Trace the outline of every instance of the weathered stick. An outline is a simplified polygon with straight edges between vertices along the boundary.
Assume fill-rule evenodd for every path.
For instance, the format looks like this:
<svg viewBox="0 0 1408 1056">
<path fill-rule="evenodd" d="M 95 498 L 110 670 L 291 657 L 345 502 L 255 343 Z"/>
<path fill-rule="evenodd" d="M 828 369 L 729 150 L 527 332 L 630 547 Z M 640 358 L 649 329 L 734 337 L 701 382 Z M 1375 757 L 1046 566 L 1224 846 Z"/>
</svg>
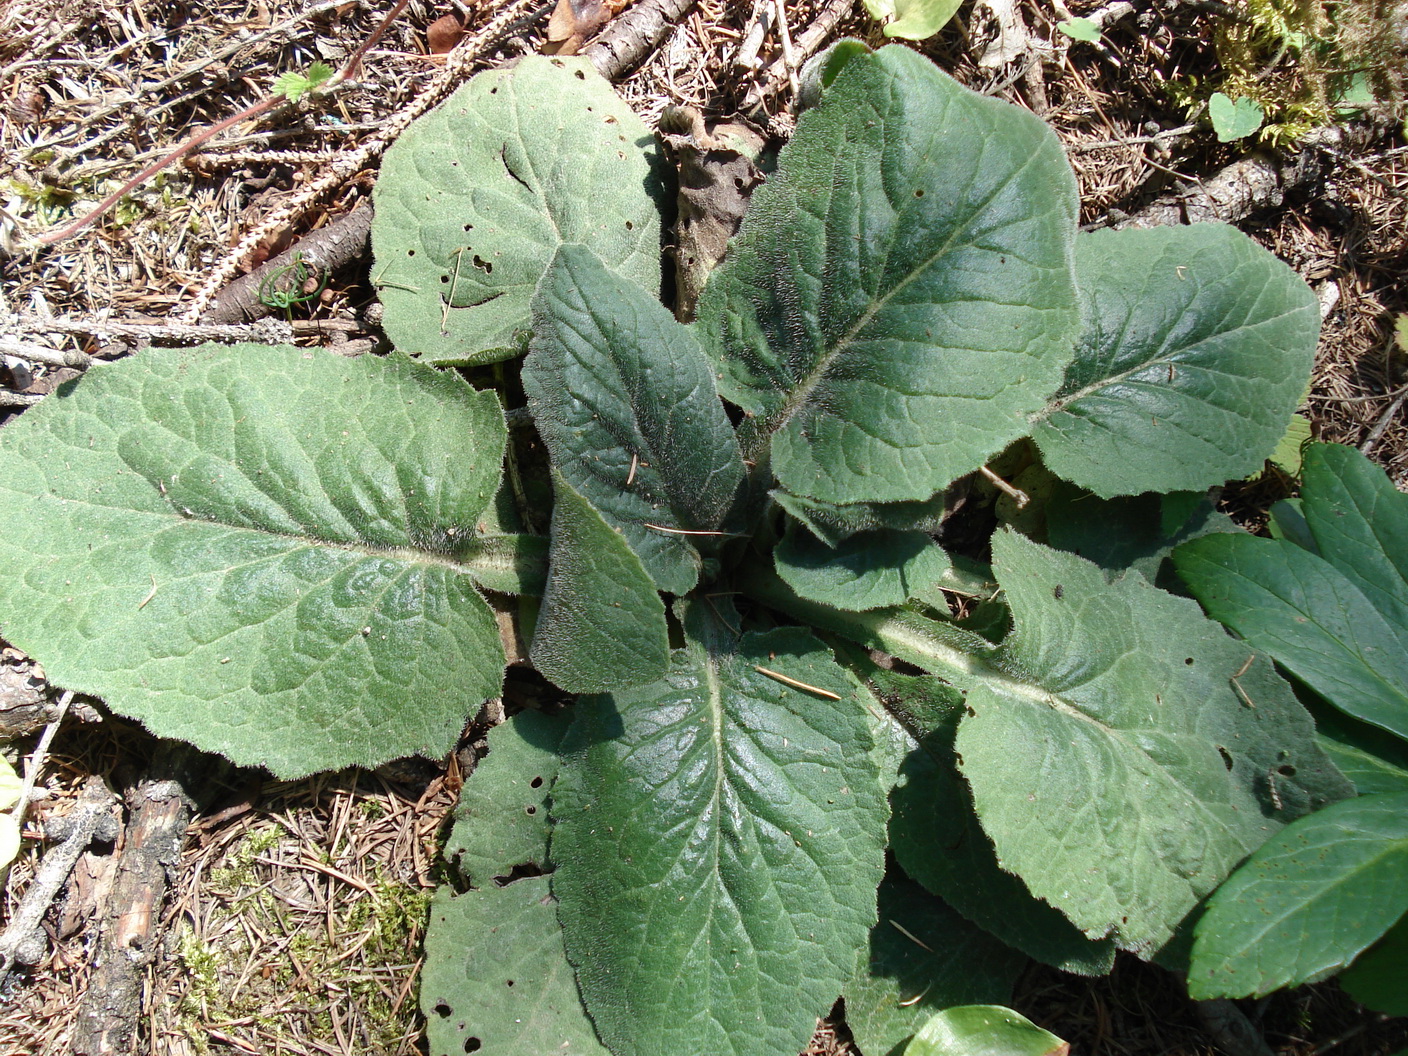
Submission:
<svg viewBox="0 0 1408 1056">
<path fill-rule="evenodd" d="M 301 261 L 313 269 L 326 273 L 348 265 L 365 255 L 368 248 L 372 216 L 371 204 L 363 199 L 348 213 L 324 227 L 300 238 L 296 244 L 251 272 L 232 282 L 217 294 L 206 311 L 201 314 L 200 322 L 207 325 L 249 322 L 271 314 L 276 309 L 259 299 L 259 292 L 264 282 L 280 269 L 294 266 L 296 261 Z"/>
<path fill-rule="evenodd" d="M 10 923 L 0 935 L 0 992 L 4 987 L 17 965 L 31 966 L 40 963 L 48 950 L 41 921 L 81 855 L 93 840 L 111 841 L 117 837 L 120 827 L 112 811 L 117 799 L 98 776 L 91 776 L 86 780 L 73 811 L 61 822 L 68 830 L 62 842 L 48 851 Z"/>
<path fill-rule="evenodd" d="M 611 22 L 603 32 L 582 52 L 604 77 L 614 82 L 645 60 L 696 5 L 699 0 L 641 0 Z"/>
</svg>

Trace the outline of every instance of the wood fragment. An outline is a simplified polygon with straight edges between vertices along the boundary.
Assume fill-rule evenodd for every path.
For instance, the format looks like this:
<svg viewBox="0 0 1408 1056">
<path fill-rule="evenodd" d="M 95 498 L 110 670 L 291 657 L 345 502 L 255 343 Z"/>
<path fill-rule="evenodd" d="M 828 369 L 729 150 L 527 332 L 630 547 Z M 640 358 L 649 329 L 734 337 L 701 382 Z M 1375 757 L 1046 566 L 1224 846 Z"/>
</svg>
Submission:
<svg viewBox="0 0 1408 1056">
<path fill-rule="evenodd" d="M 363 200 L 342 216 L 323 227 L 300 238 L 288 249 L 267 261 L 257 269 L 225 286 L 214 298 L 198 320 L 203 324 L 232 324 L 252 321 L 271 315 L 276 309 L 259 299 L 260 286 L 280 269 L 292 266 L 295 260 L 300 260 L 311 268 L 327 273 L 349 265 L 366 255 L 369 249 L 372 209 L 369 201 Z"/>
<path fill-rule="evenodd" d="M 212 795 L 218 788 L 218 776 L 230 766 L 179 741 L 161 741 L 145 776 L 125 794 L 128 816 L 122 852 L 94 948 L 91 979 L 77 1010 L 69 1051 L 78 1056 L 125 1056 L 132 1051 L 140 1012 L 144 971 L 159 950 L 161 912 L 171 881 L 179 872 L 182 847 L 196 802 L 193 790 Z"/>
</svg>

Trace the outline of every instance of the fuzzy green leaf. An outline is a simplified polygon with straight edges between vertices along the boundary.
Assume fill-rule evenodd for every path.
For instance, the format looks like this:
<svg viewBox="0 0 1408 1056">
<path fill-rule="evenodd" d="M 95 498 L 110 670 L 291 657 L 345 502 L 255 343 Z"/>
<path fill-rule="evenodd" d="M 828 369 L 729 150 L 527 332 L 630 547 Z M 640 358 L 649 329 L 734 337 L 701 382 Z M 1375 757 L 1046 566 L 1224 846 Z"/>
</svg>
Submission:
<svg viewBox="0 0 1408 1056">
<path fill-rule="evenodd" d="M 979 816 L 1003 867 L 1018 874 L 1034 894 L 1056 906 L 1090 936 L 1108 935 L 1121 947 L 1145 954 L 1166 944 L 1184 917 L 1281 824 L 1351 791 L 1315 745 L 1312 721 L 1268 662 L 1225 634 L 1190 601 L 1158 591 L 1136 572 L 1111 581 L 1094 565 L 1003 532 L 994 539 L 994 566 L 1012 611 L 1014 631 L 984 669 L 974 670 L 955 746 Z"/>
<path fill-rule="evenodd" d="M 1208 100 L 1208 114 L 1219 142 L 1225 143 L 1245 138 L 1253 134 L 1261 127 L 1265 116 L 1262 107 L 1254 100 L 1244 96 L 1238 97 L 1235 101 L 1224 93 L 1216 91 Z"/>
<path fill-rule="evenodd" d="M 1021 955 L 973 925 L 910 880 L 889 876 L 879 889 L 879 919 L 872 931 L 869 946 L 861 953 L 856 975 L 844 990 L 846 1022 L 862 1052 L 883 1056 L 895 1051 L 937 1011 L 956 1005 L 1009 1000 L 1016 977 L 1026 961 Z"/>
<path fill-rule="evenodd" d="M 771 465 L 782 487 L 795 495 L 839 504 L 926 500 L 1027 430 L 1068 364 L 1077 320 L 1070 253 L 1076 213 L 1072 173 L 1051 131 L 1027 112 L 966 90 L 912 50 L 895 46 L 850 58 L 816 108 L 804 112 L 773 176 L 756 192 L 743 228 L 701 298 L 698 316 L 725 397 L 751 415 L 742 446 L 750 459 L 770 446 Z"/>
<path fill-rule="evenodd" d="M 1260 996 L 1282 987 L 1317 981 L 1348 965 L 1408 911 L 1408 793 L 1388 793 L 1343 801 L 1295 822 L 1270 839 L 1214 894 L 1197 925 L 1188 979 L 1189 993 L 1195 998 Z"/>
<path fill-rule="evenodd" d="M 613 273 L 586 247 L 568 245 L 560 250 L 543 279 L 535 304 L 533 347 L 522 372 L 531 412 L 558 469 L 631 545 L 661 590 L 682 595 L 694 586 L 701 566 L 696 541 L 718 541 L 686 533 L 722 530 L 743 482 L 744 469 L 733 430 L 717 395 L 709 363 L 694 336 L 639 285 Z"/>
<path fill-rule="evenodd" d="M 529 876 L 498 886 L 518 866 L 548 867 L 549 797 L 559 764 L 558 748 L 572 716 L 523 711 L 488 734 L 489 751 L 466 780 L 444 852 L 478 888 L 456 895 L 447 884 L 437 892 L 426 931 L 424 968 L 419 983 L 431 1056 L 457 1056 L 472 1051 L 491 1056 L 520 1056 L 527 1053 L 561 1053 L 570 1056 L 607 1056 L 581 1004 L 546 876 Z"/>
<path fill-rule="evenodd" d="M 661 677 L 669 665 L 669 645 L 664 606 L 645 568 L 621 536 L 555 468 L 550 571 L 531 647 L 532 662 L 543 675 L 570 693 L 588 693 L 651 682 Z"/>
<path fill-rule="evenodd" d="M 1151 491 L 1199 491 L 1258 471 L 1284 434 L 1286 424 L 1305 392 L 1319 329 L 1319 308 L 1311 289 L 1283 263 L 1235 229 L 1218 223 L 1095 232 L 1076 240 L 1076 264 L 1084 324 L 1074 360 L 1055 399 L 1042 414 L 1032 434 L 1051 471 L 1105 498 Z"/>
<path fill-rule="evenodd" d="M 454 825 L 445 843 L 444 854 L 467 881 L 482 889 L 490 887 L 492 878 L 509 875 L 515 867 L 527 865 L 546 870 L 550 825 L 548 798 L 559 764 L 558 749 L 570 721 L 570 711 L 553 715 L 526 710 L 492 729 L 487 736 L 488 754 L 480 759 L 463 788 L 454 811 Z"/>
<path fill-rule="evenodd" d="M 581 1005 L 571 965 L 566 957 L 548 876 L 522 878 L 502 888 L 493 885 L 455 896 L 447 886 L 439 889 L 433 902 L 425 942 L 425 963 L 419 985 L 431 1056 L 459 1056 L 470 1051 L 485 1056 L 523 1056 L 530 1053 L 550 1053 L 554 1056 L 609 1056 Z"/>
<path fill-rule="evenodd" d="M 945 552 L 924 532 L 882 530 L 857 534 L 831 547 L 794 522 L 790 524 L 774 555 L 778 572 L 800 596 L 848 610 L 858 611 L 902 604 L 923 588 L 935 585 L 951 565 Z"/>
<path fill-rule="evenodd" d="M 1335 444 L 1312 444 L 1305 448 L 1301 510 L 1321 556 L 1358 586 L 1384 616 L 1401 627 L 1408 627 L 1408 496 L 1398 491 L 1383 470 L 1354 448 Z"/>
<path fill-rule="evenodd" d="M 946 495 L 941 492 L 927 500 L 889 503 L 866 503 L 838 505 L 792 495 L 780 490 L 771 493 L 777 503 L 825 543 L 834 547 L 856 534 L 873 530 L 918 531 L 932 535 L 940 529 L 946 510 Z"/>
<path fill-rule="evenodd" d="M 734 647 L 693 609 L 685 622 L 691 636 L 664 680 L 649 687 L 581 701 L 554 793 L 554 891 L 584 999 L 602 1037 L 617 1056 L 798 1052 L 853 971 L 875 918 L 875 898 L 883 867 L 884 801 L 870 748 L 869 722 L 859 689 L 814 637 L 793 628 L 745 635 Z M 775 671 L 823 692 L 796 689 L 757 669 Z"/>
<path fill-rule="evenodd" d="M 865 0 L 865 7 L 871 17 L 884 23 L 883 30 L 886 37 L 919 40 L 927 39 L 940 31 L 953 17 L 961 5 L 962 0 Z"/>
<path fill-rule="evenodd" d="M 1108 940 L 1088 940 L 1061 912 L 1033 897 L 1019 878 L 999 868 L 992 846 L 975 817 L 971 794 L 959 771 L 953 745 L 963 708 L 963 694 L 933 678 L 875 670 L 869 674 L 886 706 L 900 710 L 919 739 L 900 767 L 899 778 L 890 795 L 892 811 L 890 834 L 892 849 L 904 870 L 969 920 L 1029 956 L 1063 970 L 1086 975 L 1106 974 L 1113 965 L 1115 948 Z"/>
<path fill-rule="evenodd" d="M 153 731 L 288 777 L 419 753 L 438 757 L 452 747 L 469 711 L 500 688 L 504 656 L 494 615 L 473 587 L 480 520 L 498 485 L 505 439 L 504 419 L 494 395 L 403 359 L 349 359 L 311 349 L 240 345 L 154 351 L 94 371 L 49 399 L 0 432 L 0 614 L 6 639 L 40 659 L 54 683 L 102 696 L 113 710 L 144 722 Z"/>
<path fill-rule="evenodd" d="M 484 363 L 516 356 L 526 348 L 533 291 L 560 244 L 587 242 L 608 265 L 653 291 L 660 289 L 660 204 L 663 198 L 659 155 L 652 133 L 585 60 L 529 55 L 514 66 L 480 72 L 438 108 L 416 122 L 386 151 L 374 192 L 372 281 L 385 308 L 384 327 L 398 350 L 441 364 Z"/>
</svg>

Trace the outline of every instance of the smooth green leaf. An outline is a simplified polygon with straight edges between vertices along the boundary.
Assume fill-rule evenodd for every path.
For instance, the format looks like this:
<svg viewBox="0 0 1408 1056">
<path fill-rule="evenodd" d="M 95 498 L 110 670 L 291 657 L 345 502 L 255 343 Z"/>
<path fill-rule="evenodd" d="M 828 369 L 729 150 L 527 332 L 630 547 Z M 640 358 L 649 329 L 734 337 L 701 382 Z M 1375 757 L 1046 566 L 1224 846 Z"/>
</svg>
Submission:
<svg viewBox="0 0 1408 1056">
<path fill-rule="evenodd" d="M 883 32 L 886 37 L 919 40 L 927 39 L 940 31 L 953 17 L 961 5 L 962 0 L 864 0 L 864 6 L 871 17 L 883 23 Z"/>
<path fill-rule="evenodd" d="M 1386 619 L 1356 585 L 1327 561 L 1287 541 L 1228 535 L 1207 537 L 1181 546 L 1173 557 L 1179 573 L 1210 615 L 1231 627 L 1254 648 L 1266 652 L 1322 696 L 1351 715 L 1408 738 L 1408 628 Z"/>
<path fill-rule="evenodd" d="M 1316 722 L 1317 738 L 1323 749 L 1336 766 L 1355 786 L 1360 795 L 1384 792 L 1408 792 L 1408 743 L 1374 726 L 1353 719 L 1316 697 L 1308 706 Z"/>
<path fill-rule="evenodd" d="M 855 977 L 844 988 L 846 1023 L 861 1051 L 883 1056 L 897 1049 L 937 1011 L 960 1004 L 1007 1001 L 1026 958 L 972 925 L 909 879 L 891 875 L 880 885 L 878 897 L 879 919 L 871 933 L 869 946 L 861 952 Z"/>
<path fill-rule="evenodd" d="M 442 850 L 446 859 L 455 864 L 463 877 L 478 888 L 489 888 L 493 879 L 509 875 L 515 867 L 529 865 L 545 871 L 548 864 L 546 855 L 550 831 L 549 794 L 559 766 L 558 749 L 571 719 L 570 711 L 552 715 L 524 710 L 487 733 L 488 754 L 480 759 L 463 788 L 453 814 L 454 824 Z"/>
<path fill-rule="evenodd" d="M 1013 613 L 1014 631 L 985 666 L 970 669 L 967 708 L 954 743 L 983 828 L 995 845 L 998 862 L 1093 937 L 1108 935 L 1122 948 L 1145 954 L 1166 944 L 1184 917 L 1248 854 L 1285 822 L 1350 790 L 1316 746 L 1312 721 L 1271 666 L 1205 618 L 1192 601 L 1165 594 L 1133 572 L 1111 581 L 1096 565 L 1005 532 L 993 538 L 994 567 Z"/>
<path fill-rule="evenodd" d="M 1076 210 L 1073 175 L 1051 130 L 1027 112 L 968 91 L 909 49 L 893 46 L 849 60 L 817 107 L 804 112 L 773 176 L 756 192 L 742 230 L 702 296 L 698 316 L 726 398 L 748 412 L 743 448 L 748 459 L 770 452 L 772 470 L 786 492 L 835 504 L 926 500 L 1026 431 L 1068 363 L 1077 320 L 1070 257 Z"/>
<path fill-rule="evenodd" d="M 502 888 L 493 885 L 454 896 L 447 887 L 437 891 L 426 932 L 424 965 L 420 981 L 421 1005 L 426 1017 L 426 1034 L 432 1056 L 459 1056 L 470 1051 L 485 1056 L 522 1056 L 539 1053 L 567 1056 L 607 1056 L 579 999 L 572 968 L 567 959 L 547 876 L 522 878 Z"/>
<path fill-rule="evenodd" d="M 1280 439 L 1306 388 L 1319 330 L 1319 308 L 1312 291 L 1287 266 L 1236 229 L 1219 223 L 1095 232 L 1076 239 L 1076 267 L 1084 323 L 1074 359 L 1054 400 L 1040 415 L 1032 434 L 1050 470 L 1104 498 L 1155 491 L 1201 491 L 1259 470 Z"/>
<path fill-rule="evenodd" d="M 1354 448 L 1335 444 L 1315 444 L 1306 446 L 1301 510 L 1315 540 L 1318 553 L 1359 587 L 1381 613 L 1400 628 L 1408 628 L 1408 496 L 1398 491 L 1383 470 Z"/>
<path fill-rule="evenodd" d="M 586 693 L 651 682 L 662 676 L 669 665 L 669 641 L 664 606 L 652 580 L 621 534 L 608 525 L 597 510 L 555 469 L 550 571 L 530 651 L 533 663 L 543 675 L 570 693 Z"/>
<path fill-rule="evenodd" d="M 1087 939 L 1061 912 L 1034 897 L 1018 877 L 1000 869 L 991 843 L 975 817 L 971 793 L 958 771 L 953 744 L 963 707 L 963 694 L 935 679 L 876 670 L 869 673 L 887 707 L 900 709 L 919 741 L 903 761 L 891 798 L 890 844 L 903 870 L 980 927 L 1037 960 L 1077 974 L 1100 975 L 1112 969 L 1115 950 L 1112 942 Z"/>
<path fill-rule="evenodd" d="M 1074 40 L 1090 43 L 1097 43 L 1101 38 L 1101 30 L 1095 22 L 1087 18 L 1077 17 L 1064 20 L 1056 24 L 1057 30 Z"/>
<path fill-rule="evenodd" d="M 952 1008 L 938 1014 L 929 1021 L 904 1051 L 904 1056 L 1066 1056 L 1070 1045 L 1010 1009 L 999 1006 L 972 1005 Z"/>
<path fill-rule="evenodd" d="M 613 273 L 584 246 L 564 246 L 547 271 L 535 302 L 533 349 L 523 367 L 523 381 L 535 421 L 558 469 L 631 545 L 661 590 L 684 595 L 697 581 L 701 558 L 694 542 L 710 538 L 687 534 L 722 530 L 743 484 L 744 470 L 733 429 L 717 396 L 709 364 L 692 331 L 677 322 L 658 300 L 636 284 Z"/>
<path fill-rule="evenodd" d="M 951 564 L 946 553 L 925 532 L 873 531 L 851 536 L 833 548 L 792 521 L 774 554 L 778 572 L 800 596 L 845 609 L 857 611 L 902 604 L 921 588 L 937 583 Z"/>
<path fill-rule="evenodd" d="M 506 432 L 496 396 L 401 358 L 347 358 L 311 349 L 236 344 L 149 352 L 93 371 L 0 431 L 0 617 L 6 639 L 40 659 L 53 683 L 102 696 L 114 711 L 138 719 L 160 736 L 179 738 L 286 778 L 419 753 L 439 757 L 453 746 L 469 711 L 500 689 L 504 656 L 495 617 L 473 586 L 480 518 L 495 496 Z"/>
<path fill-rule="evenodd" d="M 648 687 L 580 701 L 554 794 L 554 891 L 583 996 L 601 1036 L 617 1056 L 694 1053 L 722 1056 L 800 1050 L 849 977 L 876 917 L 875 898 L 883 867 L 884 801 L 870 748 L 869 720 L 858 688 L 814 637 L 794 628 L 746 634 L 733 652 L 693 609 L 685 622 L 691 636 L 664 680 Z M 758 669 L 785 675 L 823 692 L 797 689 Z"/>
<path fill-rule="evenodd" d="M 1267 841 L 1213 896 L 1196 927 L 1188 984 L 1191 997 L 1200 998 L 1260 996 L 1278 988 L 1319 980 L 1348 965 L 1408 911 L 1408 792 L 1361 797 L 1335 804 L 1295 822 Z"/>
<path fill-rule="evenodd" d="M 1255 100 L 1242 96 L 1234 100 L 1224 93 L 1216 92 L 1208 100 L 1208 114 L 1219 142 L 1227 143 L 1250 136 L 1260 128 L 1264 119 L 1264 110 Z"/>
<path fill-rule="evenodd" d="M 1300 499 L 1294 498 L 1275 502 L 1269 510 L 1268 530 L 1272 538 L 1289 540 L 1307 551 L 1319 555 L 1319 548 L 1304 516 Z"/>
<path fill-rule="evenodd" d="M 613 268 L 654 292 L 660 288 L 660 203 L 663 199 L 660 157 L 652 133 L 584 59 L 528 55 L 514 65 L 480 72 L 431 113 L 419 119 L 386 151 L 374 191 L 372 281 L 385 308 L 383 325 L 396 348 L 439 364 L 485 363 L 518 355 L 527 345 L 532 293 L 560 244 L 587 243 Z"/>
<path fill-rule="evenodd" d="M 1355 1000 L 1369 1008 L 1393 1016 L 1408 1016 L 1408 917 L 1403 917 L 1381 939 L 1337 977 L 1341 987 Z"/>
</svg>

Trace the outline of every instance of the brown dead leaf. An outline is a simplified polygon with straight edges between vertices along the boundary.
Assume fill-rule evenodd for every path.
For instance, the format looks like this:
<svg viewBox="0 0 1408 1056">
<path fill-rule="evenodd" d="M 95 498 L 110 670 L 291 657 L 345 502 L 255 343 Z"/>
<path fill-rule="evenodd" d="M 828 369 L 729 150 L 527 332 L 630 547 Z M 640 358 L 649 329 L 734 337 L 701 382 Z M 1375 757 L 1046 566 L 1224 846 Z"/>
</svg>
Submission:
<svg viewBox="0 0 1408 1056">
<path fill-rule="evenodd" d="M 426 33 L 430 54 L 440 55 L 449 53 L 464 38 L 465 30 L 460 18 L 457 14 L 449 13 L 437 19 L 428 26 Z"/>
<path fill-rule="evenodd" d="M 584 43 L 612 18 L 630 4 L 630 0 L 558 0 L 546 30 L 546 40 L 541 49 L 544 54 L 571 55 L 577 53 Z"/>
</svg>

